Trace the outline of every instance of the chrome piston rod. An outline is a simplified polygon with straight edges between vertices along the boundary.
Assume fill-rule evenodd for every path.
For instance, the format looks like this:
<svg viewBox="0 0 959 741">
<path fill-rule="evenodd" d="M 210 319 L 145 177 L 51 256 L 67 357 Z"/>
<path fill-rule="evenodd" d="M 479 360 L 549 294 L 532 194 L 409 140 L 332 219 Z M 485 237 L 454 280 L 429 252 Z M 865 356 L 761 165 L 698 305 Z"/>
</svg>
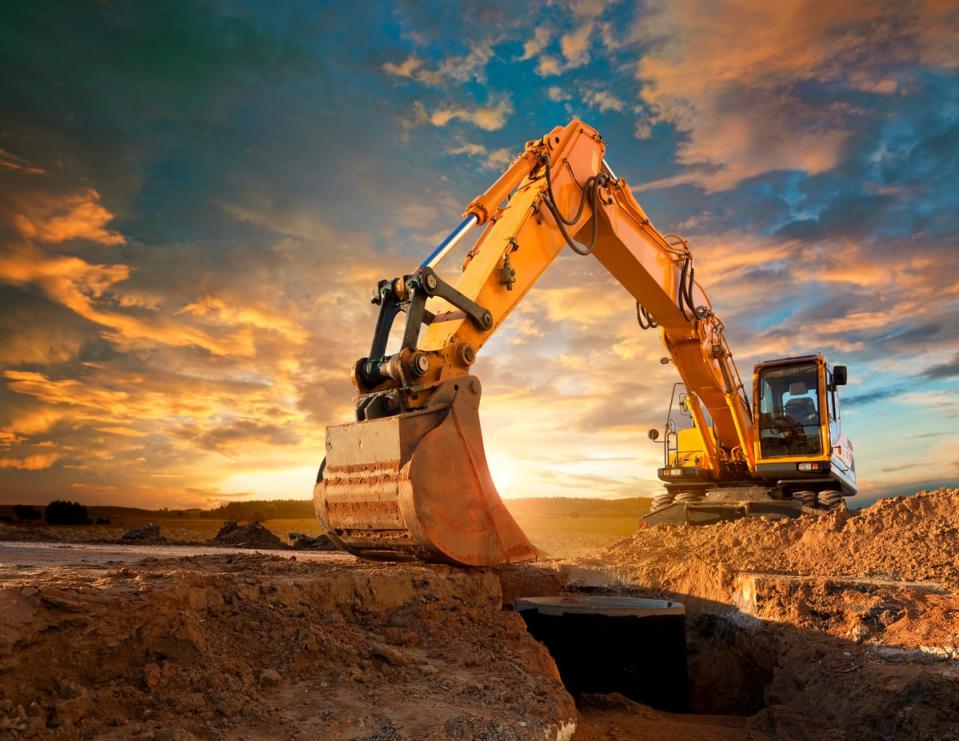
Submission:
<svg viewBox="0 0 959 741">
<path fill-rule="evenodd" d="M 469 214 L 423 261 L 419 267 L 422 268 L 434 268 L 477 222 L 477 217 L 473 214 Z"/>
</svg>

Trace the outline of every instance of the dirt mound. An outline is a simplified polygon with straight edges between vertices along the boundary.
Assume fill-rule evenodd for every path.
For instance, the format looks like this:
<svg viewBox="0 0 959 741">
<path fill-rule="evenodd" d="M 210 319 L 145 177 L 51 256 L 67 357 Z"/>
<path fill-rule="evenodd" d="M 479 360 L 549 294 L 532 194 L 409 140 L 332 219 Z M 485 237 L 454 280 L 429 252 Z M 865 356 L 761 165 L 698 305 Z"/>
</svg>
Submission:
<svg viewBox="0 0 959 741">
<path fill-rule="evenodd" d="M 909 581 L 936 581 L 951 587 L 959 587 L 959 489 L 941 489 L 908 497 L 880 500 L 870 507 L 855 513 L 842 510 L 785 520 L 745 519 L 704 527 L 658 527 L 638 531 L 630 538 L 615 544 L 602 553 L 601 560 L 629 571 L 633 581 L 646 570 L 651 581 L 667 582 L 660 585 L 669 588 L 691 571 L 706 578 L 729 578 L 736 573 L 750 571 L 810 575 L 834 575 L 867 576 Z"/>
<path fill-rule="evenodd" d="M 284 549 L 288 547 L 274 534 L 260 523 L 254 522 L 241 526 L 232 521 L 225 523 L 210 542 L 211 545 L 250 548 L 273 549 Z"/>
<path fill-rule="evenodd" d="M 95 574 L 84 568 L 3 585 L 0 592 L 0 729 L 27 737 L 172 738 L 427 738 L 568 739 L 575 728 L 576 711 L 546 650 L 526 633 L 520 616 L 502 610 L 499 582 L 492 572 L 438 567 L 288 560 L 269 556 L 237 555 L 167 559 Z"/>
<path fill-rule="evenodd" d="M 125 542 L 156 542 L 154 543 L 164 542 L 160 530 L 159 526 L 153 523 L 147 523 L 146 525 L 129 530 L 123 534 L 121 540 Z"/>
</svg>

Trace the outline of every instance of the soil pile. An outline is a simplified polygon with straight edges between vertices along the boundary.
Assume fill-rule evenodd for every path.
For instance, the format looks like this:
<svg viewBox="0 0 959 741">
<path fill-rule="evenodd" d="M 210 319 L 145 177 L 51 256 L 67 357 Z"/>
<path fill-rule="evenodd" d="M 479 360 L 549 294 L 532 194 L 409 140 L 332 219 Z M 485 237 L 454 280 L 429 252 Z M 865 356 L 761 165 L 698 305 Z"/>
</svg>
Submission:
<svg viewBox="0 0 959 741">
<path fill-rule="evenodd" d="M 165 541 L 161 536 L 160 527 L 153 523 L 149 523 L 141 527 L 129 530 L 123 534 L 122 541 L 127 542 L 154 543 L 161 543 Z"/>
<path fill-rule="evenodd" d="M 433 738 L 568 739 L 575 729 L 576 711 L 546 650 L 526 633 L 520 616 L 501 610 L 502 592 L 493 572 L 442 567 L 330 563 L 235 554 L 149 561 L 108 572 L 79 569 L 3 584 L 0 593 L 0 729 L 22 737 L 175 738 L 259 738 L 428 739 Z"/>
<path fill-rule="evenodd" d="M 602 552 L 601 560 L 629 571 L 631 581 L 641 580 L 646 570 L 649 584 L 668 588 L 690 570 L 728 577 L 741 572 L 770 572 L 787 574 L 870 577 L 907 581 L 935 581 L 952 588 L 959 588 L 959 489 L 940 489 L 911 496 L 883 499 L 857 513 L 842 510 L 784 520 L 745 519 L 704 527 L 656 527 L 639 531 Z"/>
<path fill-rule="evenodd" d="M 245 548 L 278 549 L 284 549 L 288 547 L 274 534 L 260 523 L 254 522 L 241 526 L 231 521 L 224 524 L 210 543 L 211 545 L 240 547 Z"/>
</svg>

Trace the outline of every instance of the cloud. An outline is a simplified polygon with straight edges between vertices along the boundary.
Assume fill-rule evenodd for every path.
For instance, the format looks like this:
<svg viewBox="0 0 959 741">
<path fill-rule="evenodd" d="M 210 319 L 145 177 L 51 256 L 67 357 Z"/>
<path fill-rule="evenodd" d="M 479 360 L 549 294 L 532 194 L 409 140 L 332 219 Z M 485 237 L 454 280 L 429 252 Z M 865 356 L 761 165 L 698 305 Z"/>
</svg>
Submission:
<svg viewBox="0 0 959 741">
<path fill-rule="evenodd" d="M 383 71 L 390 75 L 412 79 L 415 73 L 423 67 L 425 61 L 415 56 L 408 56 L 402 63 L 398 64 L 390 62 L 384 63 L 382 66 Z"/>
<path fill-rule="evenodd" d="M 908 387 L 900 386 L 874 390 L 869 392 L 851 395 L 844 398 L 842 402 L 843 407 L 859 407 L 899 396 Z"/>
<path fill-rule="evenodd" d="M 891 473 L 924 466 L 920 463 L 908 463 L 899 465 L 883 467 L 881 470 L 884 473 Z"/>
<path fill-rule="evenodd" d="M 922 375 L 929 379 L 944 379 L 948 378 L 959 377 L 959 354 L 958 354 L 950 361 L 932 366 L 923 371 Z"/>
<path fill-rule="evenodd" d="M 59 455 L 55 454 L 43 454 L 39 455 L 33 455 L 22 458 L 0 458 L 0 469 L 12 469 L 30 471 L 35 471 L 50 468 L 59 459 Z"/>
<path fill-rule="evenodd" d="M 536 72 L 539 76 L 544 77 L 560 75 L 564 68 L 562 62 L 556 57 L 549 55 L 543 55 L 539 58 L 536 69 Z"/>
<path fill-rule="evenodd" d="M 594 26 L 593 22 L 585 22 L 574 30 L 562 36 L 560 40 L 560 48 L 566 61 L 565 69 L 574 69 L 582 66 L 589 62 L 590 58 L 589 49 L 591 36 Z"/>
<path fill-rule="evenodd" d="M 26 160 L 5 150 L 0 147 L 0 169 L 12 171 L 22 174 L 39 175 L 45 172 L 43 169 L 32 164 Z"/>
<path fill-rule="evenodd" d="M 524 61 L 532 59 L 545 49 L 552 37 L 553 33 L 553 29 L 548 26 L 537 26 L 534 31 L 533 36 L 524 43 L 522 55 L 518 59 L 518 61 Z"/>
<path fill-rule="evenodd" d="M 610 0 L 571 0 L 570 5 L 570 9 L 575 16 L 591 18 L 595 18 L 603 14 L 603 13 L 611 3 Z"/>
<path fill-rule="evenodd" d="M 148 25 L 133 5 L 31 12 L 13 29 L 23 41 L 2 71 L 3 150 L 0 154 L 0 292 L 0 459 L 59 456 L 49 469 L 5 468 L 0 487 L 44 502 L 67 491 L 87 500 L 119 497 L 136 504 L 208 504 L 225 494 L 308 497 L 327 425 L 353 419 L 350 365 L 367 350 L 376 310 L 366 299 L 377 280 L 408 273 L 527 139 L 549 129 L 558 110 L 588 109 L 613 148 L 612 163 L 631 182 L 671 182 L 673 190 L 644 190 L 644 206 L 661 229 L 690 235 L 698 275 L 724 321 L 739 364 L 820 349 L 850 367 L 849 401 L 907 383 L 931 395 L 944 444 L 954 442 L 957 408 L 948 404 L 953 376 L 925 377 L 920 370 L 949 366 L 959 347 L 955 118 L 954 33 L 948 3 L 914 3 L 844 6 L 744 3 L 636 4 L 558 0 L 533 17 L 503 3 L 398 4 L 377 24 L 358 30 L 356 7 L 304 11 L 291 25 L 284 10 L 265 5 L 252 15 L 195 3 Z M 633 495 L 657 492 L 661 449 L 645 441 L 646 427 L 661 424 L 676 368 L 658 365 L 664 350 L 656 333 L 637 331 L 633 302 L 597 262 L 563 252 L 484 350 L 474 368 L 485 386 L 482 413 L 494 476 L 506 495 Z M 890 480 L 880 469 L 919 462 L 936 473 L 945 454 L 904 450 L 901 441 L 928 429 L 929 410 L 896 394 L 884 403 L 851 403 L 846 412 L 863 480 Z M 502 94 L 520 85 L 523 99 Z"/>
<path fill-rule="evenodd" d="M 492 42 L 474 43 L 467 54 L 446 56 L 435 68 L 428 68 L 426 61 L 414 55 L 410 55 L 400 63 L 386 62 L 380 68 L 389 75 L 413 80 L 432 87 L 442 87 L 449 84 L 462 84 L 472 80 L 481 83 L 486 81 L 486 68 L 493 55 Z"/>
<path fill-rule="evenodd" d="M 695 1 L 687 3 L 654 2 L 636 22 L 632 44 L 648 47 L 637 67 L 642 99 L 653 121 L 668 122 L 688 136 L 677 148 L 677 161 L 686 168 L 678 174 L 649 183 L 650 187 L 667 187 L 691 182 L 712 191 L 729 189 L 745 179 L 777 170 L 798 170 L 814 175 L 836 167 L 850 138 L 857 109 L 838 102 L 835 95 L 809 96 L 802 85 L 813 82 L 889 95 L 899 88 L 889 76 L 889 66 L 915 59 L 924 34 L 916 28 L 915 3 L 903 3 L 893 7 L 857 0 L 845 3 L 818 2 L 743 3 Z"/>
<path fill-rule="evenodd" d="M 742 98 L 731 92 L 711 103 L 704 97 L 698 109 L 705 114 L 690 127 L 690 139 L 679 147 L 677 162 L 687 168 L 676 175 L 642 184 L 642 189 L 663 188 L 689 183 L 703 186 L 708 191 L 725 190 L 748 178 L 778 170 L 799 170 L 811 175 L 826 172 L 836 166 L 851 132 L 837 122 L 828 121 L 831 117 L 796 99 L 784 99 L 778 92 L 754 90 Z"/>
<path fill-rule="evenodd" d="M 178 436 L 188 439 L 198 447 L 218 452 L 229 457 L 236 457 L 246 448 L 257 445 L 286 446 L 295 445 L 300 442 L 300 436 L 292 427 L 253 419 L 232 419 L 221 424 L 217 424 L 207 429 L 200 429 L 195 426 L 184 426 L 177 431 Z"/>
<path fill-rule="evenodd" d="M 105 229 L 106 225 L 113 220 L 113 214 L 99 203 L 100 194 L 92 188 L 66 196 L 55 196 L 37 193 L 31 197 L 18 199 L 18 212 L 13 215 L 14 224 L 25 238 L 41 242 L 56 243 L 72 240 L 86 240 L 104 245 L 121 245 L 126 241 L 121 234 Z"/>
<path fill-rule="evenodd" d="M 212 296 L 208 296 L 189 304 L 176 313 L 187 314 L 197 317 L 202 317 L 220 326 L 253 327 L 277 332 L 294 343 L 303 343 L 308 337 L 308 331 L 288 317 L 266 308 L 253 306 L 248 302 L 228 302 L 221 298 Z"/>
<path fill-rule="evenodd" d="M 213 335 L 190 325 L 174 322 L 160 315 L 143 318 L 107 308 L 112 304 L 110 292 L 118 284 L 128 279 L 132 272 L 125 264 L 97 265 L 72 256 L 47 256 L 32 248 L 26 247 L 0 256 L 0 281 L 16 285 L 36 285 L 52 300 L 66 307 L 85 319 L 106 328 L 105 337 L 116 344 L 158 343 L 179 346 L 196 346 L 216 355 L 253 355 L 253 338 L 245 325 L 228 334 Z"/>
<path fill-rule="evenodd" d="M 497 149 L 490 151 L 483 145 L 473 142 L 466 142 L 447 149 L 447 153 L 454 155 L 464 155 L 481 160 L 481 167 L 485 170 L 499 171 L 504 169 L 512 163 L 516 155 L 506 148 Z"/>
<path fill-rule="evenodd" d="M 591 59 L 590 49 L 594 30 L 599 27 L 604 39 L 609 37 L 608 24 L 597 23 L 597 19 L 604 13 L 609 4 L 606 0 L 577 0 L 568 4 L 574 21 L 573 28 L 560 36 L 559 43 L 562 60 L 554 55 L 540 55 L 535 72 L 542 77 L 555 76 L 587 65 Z M 537 29 L 534 39 L 525 46 L 521 60 L 531 59 L 545 49 L 552 36 L 552 31 L 542 31 Z"/>
<path fill-rule="evenodd" d="M 552 55 L 540 55 L 535 72 L 542 77 L 557 76 L 564 72 L 582 67 L 590 62 L 590 42 L 595 23 L 591 20 L 582 23 L 578 26 L 560 37 L 560 50 L 563 56 L 562 60 Z"/>
<path fill-rule="evenodd" d="M 607 90 L 586 86 L 581 93 L 581 98 L 586 105 L 598 110 L 602 113 L 611 111 L 620 112 L 624 110 L 625 104 L 623 101 Z"/>
<path fill-rule="evenodd" d="M 429 113 L 420 101 L 414 103 L 413 118 L 406 121 L 408 126 L 414 126 L 427 123 L 437 127 L 443 127 L 456 120 L 471 124 L 485 131 L 494 131 L 502 128 L 513 111 L 512 103 L 508 97 L 503 97 L 496 102 L 473 108 L 469 108 L 458 106 L 439 106 Z"/>
<path fill-rule="evenodd" d="M 922 64 L 945 69 L 954 69 L 959 67 L 959 45 L 955 42 L 959 35 L 959 15 L 952 0 L 927 0 L 919 3 L 918 35 L 919 35 L 920 60 Z"/>
</svg>

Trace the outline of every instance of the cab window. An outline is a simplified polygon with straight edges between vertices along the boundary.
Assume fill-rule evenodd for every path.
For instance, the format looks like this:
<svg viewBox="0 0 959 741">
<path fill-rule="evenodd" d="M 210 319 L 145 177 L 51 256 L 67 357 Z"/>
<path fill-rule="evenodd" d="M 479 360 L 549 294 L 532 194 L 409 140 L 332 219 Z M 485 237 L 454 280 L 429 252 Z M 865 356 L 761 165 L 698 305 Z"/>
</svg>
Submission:
<svg viewBox="0 0 959 741">
<path fill-rule="evenodd" d="M 818 378 L 818 366 L 813 363 L 794 366 L 776 366 L 764 368 L 760 375 L 760 444 L 763 457 L 819 455 L 822 451 L 820 429 Z"/>
</svg>

